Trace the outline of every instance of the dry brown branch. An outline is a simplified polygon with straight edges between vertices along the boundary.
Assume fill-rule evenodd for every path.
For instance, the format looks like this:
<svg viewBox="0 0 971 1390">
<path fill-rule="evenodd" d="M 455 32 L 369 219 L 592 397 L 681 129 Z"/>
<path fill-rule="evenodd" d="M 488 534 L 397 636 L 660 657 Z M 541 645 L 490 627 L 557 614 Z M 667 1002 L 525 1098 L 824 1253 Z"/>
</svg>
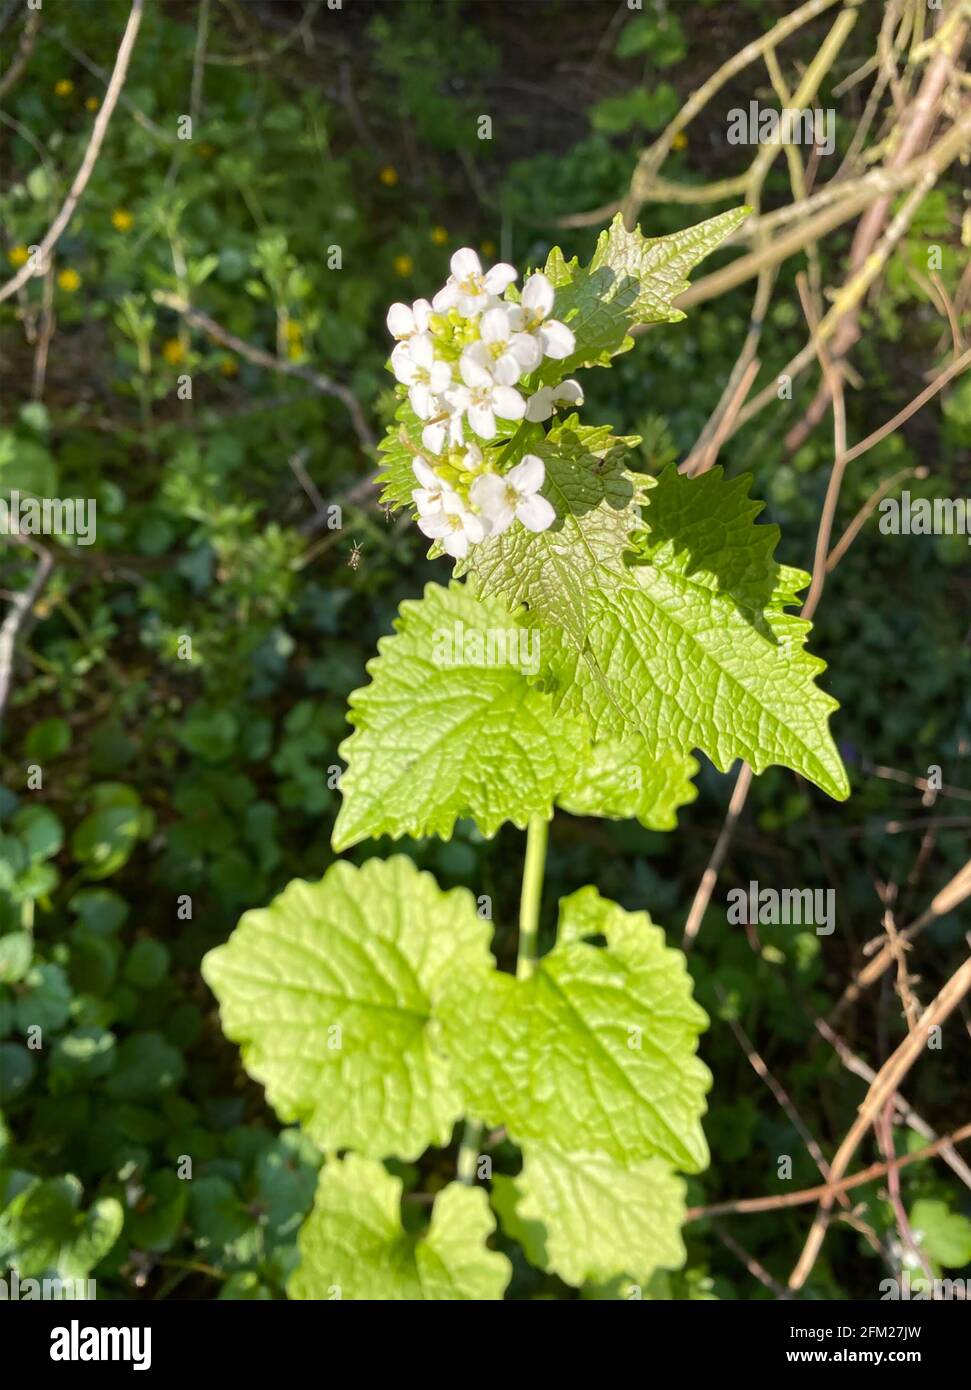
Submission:
<svg viewBox="0 0 971 1390">
<path fill-rule="evenodd" d="M 686 1213 L 685 1222 L 732 1214 L 752 1214 L 783 1209 L 815 1202 L 828 1195 L 832 1198 L 885 1175 L 890 1165 L 885 1161 L 875 1163 L 853 1175 L 812 1188 L 773 1196 L 733 1200 L 704 1207 L 689 1208 Z M 971 1122 L 949 1135 L 936 1140 L 922 1149 L 898 1157 L 893 1164 L 898 1169 L 941 1154 L 946 1146 L 952 1146 L 971 1137 Z"/>
<path fill-rule="evenodd" d="M 871 1085 L 877 1073 L 861 1058 L 857 1055 L 824 1019 L 816 1017 L 813 1023 L 819 1033 L 833 1047 L 842 1065 L 851 1073 Z M 937 1143 L 939 1136 L 936 1131 L 921 1117 L 898 1091 L 895 1095 L 895 1103 L 900 1120 L 928 1143 Z M 971 1190 L 971 1168 L 958 1153 L 953 1143 L 944 1140 L 938 1152 L 959 1179 Z"/>
<path fill-rule="evenodd" d="M 748 339 L 728 383 L 706 427 L 688 458 L 679 467 L 679 471 L 691 476 L 697 476 L 709 470 L 716 462 L 723 443 L 731 435 L 732 427 L 758 373 L 760 366 L 759 359 L 749 355 Z M 760 329 L 753 328 L 750 332 L 756 343 Z"/>
<path fill-rule="evenodd" d="M 900 1186 L 899 1169 L 896 1163 L 893 1136 L 893 1097 L 884 1107 L 874 1124 L 874 1130 L 887 1165 L 887 1182 L 888 1192 L 902 1246 L 909 1250 L 921 1266 L 928 1281 L 933 1286 L 934 1275 L 914 1235 L 902 1198 Z"/>
<path fill-rule="evenodd" d="M 241 339 L 206 314 L 193 308 L 177 295 L 156 291 L 153 296 L 156 302 L 176 311 L 190 324 L 209 334 L 212 339 L 257 366 L 308 382 L 320 392 L 340 399 L 347 409 L 362 448 L 370 452 L 375 448 L 376 442 L 353 391 L 324 374 L 304 365 L 289 362 Z"/>
<path fill-rule="evenodd" d="M 734 76 L 833 5 L 837 0 L 808 0 L 758 39 L 745 46 L 723 64 L 691 96 L 654 143 L 641 155 L 633 175 L 628 193 L 622 204 L 625 222 L 631 227 L 644 203 L 651 196 L 653 183 L 671 149 L 675 136 L 682 132 L 725 84 Z M 849 0 L 850 7 L 855 8 L 862 0 Z"/>
<path fill-rule="evenodd" d="M 69 223 L 94 169 L 113 113 L 126 76 L 131 54 L 138 32 L 142 16 L 143 0 L 132 0 L 132 7 L 118 51 L 112 76 L 103 101 L 98 111 L 81 165 L 60 211 L 39 245 L 37 253 L 8 281 L 0 289 L 0 302 L 10 297 L 36 273 L 45 273 L 48 256 Z"/>
<path fill-rule="evenodd" d="M 9 596 L 9 608 L 0 627 L 0 723 L 9 695 L 17 636 L 27 622 L 33 607 L 47 582 L 53 567 L 53 558 L 50 552 L 38 543 L 25 537 L 7 537 L 28 547 L 38 556 L 38 565 L 27 588 L 21 592 L 15 592 Z"/>
<path fill-rule="evenodd" d="M 920 1029 L 908 1034 L 877 1074 L 862 1104 L 858 1115 L 835 1155 L 832 1166 L 833 1183 L 839 1182 L 859 1144 L 882 1107 L 898 1088 L 900 1082 L 913 1066 L 924 1047 L 930 1030 L 943 1024 L 971 988 L 971 956 L 950 978 L 923 1015 Z M 820 1199 L 820 1208 L 811 1228 L 803 1250 L 789 1278 L 789 1288 L 800 1289 L 811 1272 L 826 1232 L 833 1195 L 828 1194 Z"/>
<path fill-rule="evenodd" d="M 936 121 L 943 91 L 952 73 L 955 60 L 961 49 L 968 27 L 963 23 L 948 23 L 958 12 L 961 0 L 956 0 L 940 23 L 944 40 L 929 64 L 913 103 L 901 116 L 899 139 L 886 165 L 891 170 L 901 167 L 914 158 L 926 142 Z M 850 280 L 863 279 L 889 209 L 891 199 L 887 195 L 873 203 L 862 216 L 855 233 L 849 260 Z M 792 450 L 797 449 L 821 418 L 827 404 L 830 383 L 824 382 L 800 423 L 787 435 L 787 446 Z M 853 346 L 859 335 L 858 317 L 859 297 L 847 306 L 850 311 L 841 316 L 838 331 L 833 337 L 832 350 L 838 360 Z M 966 117 L 952 129 L 960 129 L 966 122 Z"/>
<path fill-rule="evenodd" d="M 952 911 L 961 903 L 971 896 L 971 860 L 969 860 L 935 897 L 923 914 L 899 933 L 902 941 L 909 942 L 929 925 L 940 917 Z M 894 961 L 894 953 L 887 943 L 868 965 L 862 969 L 848 986 L 830 1014 L 830 1021 L 835 1021 L 859 998 L 863 991 L 878 979 Z"/>
<path fill-rule="evenodd" d="M 930 471 L 922 465 L 901 470 L 878 486 L 858 511 L 828 555 L 826 563 L 827 572 L 832 571 L 839 563 L 869 518 L 882 500 L 900 483 L 911 477 L 926 478 Z"/>
<path fill-rule="evenodd" d="M 28 12 L 18 49 L 9 67 L 0 79 L 0 99 L 4 98 L 20 78 L 29 60 L 35 44 L 41 16 L 39 9 Z"/>
<path fill-rule="evenodd" d="M 40 324 L 35 346 L 32 382 L 32 400 L 39 401 L 43 396 L 49 350 L 56 323 L 54 311 L 54 263 L 51 257 L 45 276 L 41 307 Z"/>
<path fill-rule="evenodd" d="M 740 768 L 724 822 L 708 864 L 697 889 L 686 923 L 682 940 L 682 949 L 687 951 L 693 944 L 708 906 L 737 822 L 745 805 L 753 776 L 752 768 L 744 762 Z"/>
<path fill-rule="evenodd" d="M 778 1300 L 783 1301 L 791 1299 L 793 1295 L 773 1277 L 756 1258 L 749 1253 L 717 1220 L 712 1220 L 712 1226 L 719 1239 L 741 1262 L 752 1276 L 773 1292 Z"/>
<path fill-rule="evenodd" d="M 872 763 L 865 760 L 861 764 L 863 771 L 883 779 L 890 780 L 909 786 L 924 793 L 933 790 L 937 796 L 971 801 L 971 790 L 943 784 L 938 788 L 930 788 L 927 778 L 913 776 L 900 770 Z"/>
</svg>

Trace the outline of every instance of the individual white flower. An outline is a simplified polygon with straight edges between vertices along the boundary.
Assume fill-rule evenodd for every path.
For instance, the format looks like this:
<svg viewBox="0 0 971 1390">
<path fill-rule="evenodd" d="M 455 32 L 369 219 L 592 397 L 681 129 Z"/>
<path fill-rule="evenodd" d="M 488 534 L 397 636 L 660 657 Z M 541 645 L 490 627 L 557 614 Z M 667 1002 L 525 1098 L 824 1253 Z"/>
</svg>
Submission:
<svg viewBox="0 0 971 1390">
<path fill-rule="evenodd" d="M 464 442 L 463 420 L 462 413 L 443 397 L 436 401 L 435 417 L 422 428 L 422 442 L 424 447 L 430 454 L 439 455 L 447 445 L 451 447 L 461 446 Z"/>
<path fill-rule="evenodd" d="M 417 524 L 424 534 L 431 538 L 440 540 L 444 551 L 455 558 L 463 558 L 468 554 L 469 545 L 480 542 L 486 535 L 486 521 L 467 508 L 458 494 L 446 489 L 442 495 L 442 505 L 438 510 L 419 516 Z"/>
<path fill-rule="evenodd" d="M 428 465 L 420 455 L 413 462 L 413 471 L 422 487 L 412 491 L 412 497 L 421 516 L 433 516 L 443 510 L 445 496 L 450 490 L 444 482 Z"/>
<path fill-rule="evenodd" d="M 514 315 L 509 311 L 518 307 L 501 305 L 484 311 L 480 320 L 480 342 L 473 347 L 480 348 L 484 345 L 491 360 L 491 371 L 498 383 L 511 387 L 525 374 L 535 369 L 542 361 L 542 351 L 538 340 L 526 332 L 516 331 Z"/>
<path fill-rule="evenodd" d="M 470 473 L 477 473 L 482 466 L 483 456 L 481 449 L 474 443 L 470 443 L 465 449 L 461 456 L 452 455 L 451 461 L 458 467 Z"/>
<path fill-rule="evenodd" d="M 525 283 L 520 301 L 524 316 L 521 326 L 526 332 L 536 332 L 542 345 L 545 356 L 554 359 L 566 359 L 575 349 L 575 337 L 572 331 L 561 322 L 548 317 L 554 306 L 554 288 L 543 272 L 535 272 Z"/>
<path fill-rule="evenodd" d="M 483 439 L 492 439 L 497 433 L 496 416 L 510 420 L 522 419 L 525 412 L 525 401 L 518 391 L 509 386 L 498 383 L 486 363 L 483 354 L 470 350 L 463 354 L 458 367 L 465 386 L 452 387 L 445 394 L 446 400 L 457 413 L 465 413 L 473 431 Z M 484 347 L 479 343 L 473 347 Z"/>
<path fill-rule="evenodd" d="M 560 404 L 579 406 L 583 404 L 583 392 L 579 383 L 574 379 L 567 379 L 554 387 L 542 387 L 527 400 L 525 419 L 530 422 L 537 423 L 550 419 Z"/>
<path fill-rule="evenodd" d="M 507 263 L 498 263 L 484 274 L 478 255 L 470 248 L 462 248 L 454 253 L 450 261 L 451 274 L 445 286 L 434 296 L 432 304 L 435 311 L 442 313 L 456 307 L 464 317 L 476 317 L 490 306 L 491 297 L 499 295 L 517 278 L 518 271 Z"/>
<path fill-rule="evenodd" d="M 545 479 L 545 468 L 539 456 L 528 454 L 506 475 L 486 474 L 475 480 L 470 493 L 471 500 L 479 509 L 491 535 L 501 534 L 518 518 L 529 531 L 538 532 L 546 530 L 555 520 L 556 513 L 551 504 L 538 493 Z"/>
<path fill-rule="evenodd" d="M 406 343 L 398 343 L 391 355 L 391 363 L 396 379 L 409 387 L 409 398 L 413 408 L 420 419 L 427 419 L 435 413 L 436 397 L 445 391 L 451 380 L 451 369 L 450 364 L 435 358 L 433 339 L 427 334 L 417 334 Z"/>
<path fill-rule="evenodd" d="M 406 340 L 417 334 L 427 332 L 432 306 L 427 299 L 418 299 L 410 307 L 402 302 L 395 302 L 390 306 L 386 320 L 388 329 L 392 336 L 400 340 Z"/>
</svg>

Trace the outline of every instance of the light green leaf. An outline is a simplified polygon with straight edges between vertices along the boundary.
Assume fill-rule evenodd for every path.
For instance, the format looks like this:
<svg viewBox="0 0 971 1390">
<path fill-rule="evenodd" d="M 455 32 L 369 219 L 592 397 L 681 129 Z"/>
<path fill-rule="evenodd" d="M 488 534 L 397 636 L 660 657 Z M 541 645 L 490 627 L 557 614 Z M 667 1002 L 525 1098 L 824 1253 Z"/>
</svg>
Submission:
<svg viewBox="0 0 971 1390">
<path fill-rule="evenodd" d="M 599 1155 L 626 1166 L 657 1155 L 688 1172 L 701 1171 L 709 1159 L 701 1124 L 710 1075 L 695 1053 L 698 1035 L 708 1020 L 694 1001 L 683 955 L 666 947 L 663 932 L 643 913 L 627 913 L 588 887 L 561 902 L 559 940 L 528 980 L 487 969 L 447 990 L 438 1007 L 445 1045 L 465 1092 L 469 1112 L 494 1125 L 504 1124 L 511 1138 L 527 1151 L 537 1144 L 572 1153 Z M 582 939 L 603 934 L 608 946 L 601 950 Z"/>
<path fill-rule="evenodd" d="M 616 215 L 610 227 L 601 233 L 590 266 L 591 273 L 607 268 L 620 280 L 630 276 L 639 283 L 639 291 L 633 305 L 634 320 L 639 323 L 678 322 L 686 316 L 673 307 L 673 301 L 688 288 L 688 273 L 722 243 L 748 216 L 752 209 L 740 207 L 715 216 L 684 230 L 661 237 L 647 239 L 637 227 L 628 232 L 620 214 Z"/>
<path fill-rule="evenodd" d="M 960 1268 L 971 1262 L 971 1220 L 960 1213 L 952 1211 L 945 1201 L 923 1198 L 915 1202 L 910 1214 L 910 1223 L 919 1244 L 931 1259 L 946 1268 Z"/>
<path fill-rule="evenodd" d="M 412 493 L 419 485 L 413 469 L 414 460 L 421 454 L 422 423 L 412 409 L 408 401 L 399 402 L 394 422 L 379 445 L 380 465 L 381 469 L 376 480 L 382 491 L 380 497 L 381 505 L 395 507 L 412 506 Z"/>
<path fill-rule="evenodd" d="M 360 869 L 336 862 L 318 884 L 295 880 L 266 909 L 246 912 L 227 944 L 210 951 L 203 961 L 203 976 L 219 998 L 224 1032 L 241 1046 L 246 1070 L 266 1087 L 268 1099 L 284 1121 L 300 1121 L 317 1146 L 327 1151 L 350 1147 L 377 1157 L 392 1154 L 411 1160 L 430 1145 L 445 1145 L 462 1110 L 461 1096 L 435 1041 L 433 1023 L 438 997 L 449 981 L 465 979 L 487 965 L 489 924 L 477 917 L 473 898 L 464 888 L 442 893 L 430 874 L 419 872 L 410 859 L 398 855 L 387 861 L 371 860 Z"/>
<path fill-rule="evenodd" d="M 554 698 L 566 713 L 586 716 L 595 739 L 615 737 L 632 728 L 643 735 L 653 758 L 671 749 L 703 751 L 722 772 L 737 758 L 745 758 L 758 774 L 773 763 L 796 770 L 838 800 L 849 795 L 846 774 L 827 725 L 837 702 L 814 685 L 825 664 L 804 650 L 810 624 L 784 611 L 809 578 L 772 560 L 778 528 L 751 524 L 761 505 L 747 498 L 748 477 L 725 482 L 718 468 L 695 480 L 669 469 L 648 495 L 637 563 L 621 577 L 608 565 L 598 568 L 599 584 L 588 592 L 588 639 L 581 649 L 568 628 L 544 630 L 543 657 Z"/>
<path fill-rule="evenodd" d="M 556 1273 L 568 1283 L 578 1286 L 589 1280 L 605 1281 L 626 1273 L 640 1285 L 646 1285 L 657 1268 L 680 1268 L 686 1256 L 680 1230 L 685 1214 L 685 1183 L 659 1158 L 624 1165 L 602 1154 L 566 1153 L 547 1145 L 531 1144 L 525 1149 L 522 1173 L 514 1179 L 498 1177 L 494 1180 L 494 1201 L 506 1233 L 520 1242 L 531 1264 Z"/>
<path fill-rule="evenodd" d="M 718 215 L 688 229 L 659 238 L 645 238 L 638 227 L 628 232 L 619 213 L 609 228 L 601 233 L 590 265 L 582 269 L 575 260 L 567 264 L 558 248 L 554 248 L 544 270 L 556 288 L 554 315 L 567 323 L 576 337 L 576 351 L 566 360 L 547 362 L 536 375 L 541 384 L 558 382 L 584 366 L 607 365 L 611 357 L 631 347 L 630 329 L 637 324 L 677 322 L 686 317 L 672 302 L 688 288 L 687 274 L 741 224 L 751 209 L 741 207 Z"/>
<path fill-rule="evenodd" d="M 550 815 L 553 802 L 578 815 L 637 818 L 651 830 L 673 829 L 678 808 L 696 797 L 690 780 L 698 766 L 689 755 L 669 750 L 655 757 L 637 734 L 591 746 L 584 721 L 554 714 L 552 701 L 516 666 L 435 665 L 436 643 L 441 657 L 459 652 L 455 625 L 461 624 L 463 656 L 470 655 L 470 634 L 502 634 L 505 646 L 494 650 L 510 652 L 540 653 L 543 634 L 509 613 L 498 600 L 477 601 L 466 587 L 453 583 L 448 590 L 429 584 L 422 600 L 403 603 L 396 636 L 382 640 L 379 656 L 367 666 L 373 682 L 351 696 L 351 721 L 357 728 L 340 750 L 349 766 L 342 779 L 343 800 L 332 838 L 338 851 L 380 833 L 449 836 L 458 817 L 471 817 L 485 834 L 492 834 L 507 819 L 522 828 L 532 814 Z"/>
<path fill-rule="evenodd" d="M 644 739 L 635 734 L 592 744 L 580 763 L 573 779 L 557 796 L 557 805 L 576 816 L 595 816 L 618 820 L 636 819 L 649 830 L 666 831 L 676 828 L 678 808 L 696 800 L 697 791 L 691 779 L 698 773 L 698 763 L 689 755 L 666 749 L 653 757 Z"/>
<path fill-rule="evenodd" d="M 583 426 L 575 414 L 550 431 L 536 451 L 544 461 L 546 476 L 542 492 L 557 512 L 557 520 L 548 530 L 535 534 L 517 522 L 507 531 L 472 548 L 467 561 L 456 567 L 456 573 L 467 573 L 479 598 L 504 595 L 510 606 L 527 605 L 534 620 L 564 628 L 579 651 L 583 649 L 589 624 L 588 597 L 606 569 L 623 578 L 623 555 L 633 530 L 640 525 L 639 500 L 654 481 L 628 471 L 626 450 L 638 442 L 635 438 L 616 438 L 607 426 Z"/>
<path fill-rule="evenodd" d="M 448 590 L 429 584 L 422 600 L 402 603 L 395 636 L 381 639 L 378 656 L 367 664 L 372 683 L 350 695 L 349 719 L 356 729 L 338 750 L 349 765 L 341 780 L 342 803 L 332 836 L 338 852 L 368 837 L 436 834 L 448 838 L 458 817 L 472 817 L 485 835 L 491 835 L 507 820 L 523 828 L 532 814 L 550 816 L 557 791 L 572 782 L 587 740 L 584 725 L 566 716 L 554 718 L 551 699 L 530 685 L 526 673 L 539 670 L 541 632 L 515 621 L 502 601 L 479 602 L 461 585 L 453 583 Z M 483 663 L 491 654 L 507 664 L 479 665 L 479 642 Z"/>
<path fill-rule="evenodd" d="M 500 1301 L 512 1271 L 508 1259 L 485 1246 L 495 1226 L 484 1190 L 453 1183 L 437 1194 L 429 1227 L 422 1235 L 405 1232 L 401 1219 L 402 1183 L 376 1162 L 350 1153 L 343 1161 L 329 1163 L 321 1174 L 314 1209 L 303 1225 L 299 1240 L 301 1262 L 287 1286 L 291 1298 L 305 1300 L 405 1301 Z"/>
</svg>

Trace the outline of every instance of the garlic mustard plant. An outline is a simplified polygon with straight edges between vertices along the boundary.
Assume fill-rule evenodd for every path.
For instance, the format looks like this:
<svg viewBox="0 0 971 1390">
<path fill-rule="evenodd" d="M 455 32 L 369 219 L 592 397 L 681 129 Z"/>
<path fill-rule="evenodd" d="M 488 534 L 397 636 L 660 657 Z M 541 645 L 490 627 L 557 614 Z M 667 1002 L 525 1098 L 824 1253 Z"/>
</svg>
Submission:
<svg viewBox="0 0 971 1390">
<path fill-rule="evenodd" d="M 208 954 L 203 971 L 220 1000 L 223 1025 L 284 1122 L 299 1121 L 326 1158 L 289 1287 L 292 1298 L 502 1299 L 510 1280 L 509 1250 L 599 1297 L 649 1295 L 655 1274 L 684 1264 L 685 1178 L 709 1163 L 702 1121 L 711 1078 L 696 1049 L 707 1018 L 695 1001 L 685 959 L 645 911 L 627 911 L 584 885 L 560 903 L 555 927 L 540 915 L 545 852 L 554 807 L 572 815 L 636 820 L 653 831 L 674 829 L 703 753 L 721 772 L 741 758 L 757 773 L 774 764 L 790 768 L 836 799 L 848 795 L 847 777 L 827 726 L 836 702 L 815 683 L 825 666 L 804 648 L 810 625 L 790 611 L 810 576 L 775 561 L 776 527 L 758 525 L 746 478 L 640 473 L 632 464 L 634 439 L 582 421 L 583 387 L 576 375 L 631 349 L 636 325 L 678 323 L 687 273 L 742 222 L 741 208 L 669 237 L 650 239 L 614 220 L 585 267 L 556 250 L 521 282 L 512 264 L 485 267 L 468 247 L 452 255 L 447 283 L 428 299 L 392 305 L 387 317 L 399 403 L 383 446 L 383 503 L 408 510 L 453 576 L 401 605 L 395 633 L 381 640 L 365 686 L 351 695 L 334 850 L 344 852 L 372 837 L 450 837 L 460 817 L 492 837 L 506 822 L 526 831 L 516 971 L 500 970 L 491 953 L 491 900 L 462 888 L 444 891 L 406 855 L 334 863 L 318 883 L 292 882 L 268 908 L 246 912 L 229 942 Z M 425 1226 L 402 1219 L 402 1165 L 454 1144 L 455 1179 L 438 1191 Z M 526 647 L 507 638 L 529 636 L 529 663 L 489 657 Z"/>
</svg>

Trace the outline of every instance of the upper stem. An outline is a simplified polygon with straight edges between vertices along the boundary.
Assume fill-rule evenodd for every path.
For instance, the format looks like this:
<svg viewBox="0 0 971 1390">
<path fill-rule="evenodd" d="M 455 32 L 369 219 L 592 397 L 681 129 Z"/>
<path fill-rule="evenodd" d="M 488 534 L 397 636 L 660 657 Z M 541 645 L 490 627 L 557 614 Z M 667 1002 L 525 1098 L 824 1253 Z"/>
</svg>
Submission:
<svg viewBox="0 0 971 1390">
<path fill-rule="evenodd" d="M 528 823 L 526 851 L 522 883 L 519 924 L 519 939 L 516 977 L 523 979 L 530 977 L 535 968 L 539 919 L 548 835 L 548 821 L 539 815 L 532 815 Z"/>
</svg>

